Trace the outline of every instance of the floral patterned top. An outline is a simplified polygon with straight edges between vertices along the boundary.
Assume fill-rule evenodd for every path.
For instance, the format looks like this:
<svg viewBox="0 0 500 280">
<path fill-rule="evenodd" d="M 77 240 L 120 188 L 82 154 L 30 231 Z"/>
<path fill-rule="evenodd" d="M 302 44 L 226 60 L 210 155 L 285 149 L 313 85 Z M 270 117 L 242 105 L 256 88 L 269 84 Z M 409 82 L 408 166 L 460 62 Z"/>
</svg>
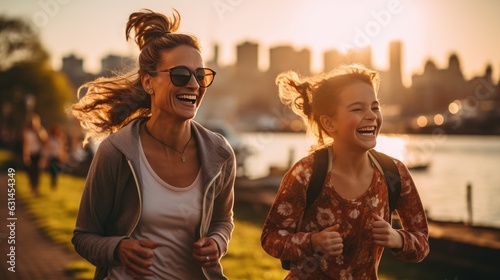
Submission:
<svg viewBox="0 0 500 280">
<path fill-rule="evenodd" d="M 375 166 L 371 184 L 365 193 L 355 199 L 344 199 L 335 190 L 330 182 L 331 172 L 328 172 L 325 183 L 319 196 L 303 216 L 306 200 L 306 193 L 312 171 L 314 156 L 311 154 L 297 162 L 285 175 L 263 228 L 261 239 L 262 246 L 267 253 L 279 259 L 292 261 L 290 271 L 284 279 L 344 279 L 349 280 L 378 279 L 377 272 L 384 247 L 375 244 L 371 232 L 372 213 L 376 214 L 390 222 L 387 185 L 383 174 Z M 419 195 L 409 172 L 404 164 L 395 159 L 401 178 L 402 186 L 396 209 L 399 215 L 403 229 L 397 229 L 403 238 L 403 249 L 391 251 L 395 257 L 406 262 L 420 262 L 426 257 L 429 251 L 427 219 Z M 336 224 L 340 225 L 339 232 L 343 240 L 343 253 L 338 256 L 320 255 L 312 250 L 310 237 L 313 232 L 317 232 Z M 297 224 L 302 216 L 301 227 L 296 231 Z"/>
</svg>

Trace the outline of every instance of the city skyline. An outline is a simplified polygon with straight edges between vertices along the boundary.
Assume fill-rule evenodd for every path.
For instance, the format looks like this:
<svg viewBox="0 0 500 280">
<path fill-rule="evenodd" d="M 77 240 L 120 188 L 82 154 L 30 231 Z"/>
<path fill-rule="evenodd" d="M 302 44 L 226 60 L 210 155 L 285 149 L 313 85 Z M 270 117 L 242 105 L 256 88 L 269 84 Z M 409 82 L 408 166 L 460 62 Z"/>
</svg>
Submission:
<svg viewBox="0 0 500 280">
<path fill-rule="evenodd" d="M 292 68 L 304 75 L 314 74 L 314 70 L 310 67 L 311 61 L 311 51 L 307 48 L 296 48 L 292 45 L 279 45 L 266 50 L 269 54 L 268 68 L 264 69 L 259 68 L 257 64 L 257 52 L 262 52 L 262 50 L 257 51 L 254 49 L 261 49 L 259 43 L 251 41 L 246 41 L 234 46 L 237 50 L 235 55 L 237 59 L 229 64 L 221 64 L 218 58 L 220 54 L 213 50 L 213 56 L 205 61 L 208 67 L 211 65 L 218 69 L 225 68 L 242 67 L 246 70 L 252 69 L 262 73 L 271 73 L 275 74 Z M 346 54 L 334 48 L 325 50 L 322 54 L 321 71 L 327 72 L 342 63 L 354 63 L 362 65 L 380 72 L 392 72 L 396 71 L 398 75 L 402 74 L 401 62 L 404 51 L 404 46 L 401 41 L 392 41 L 387 45 L 388 51 L 386 58 L 387 66 L 385 69 L 380 69 L 373 65 L 373 55 L 372 50 L 369 46 L 362 49 L 350 49 Z M 57 69 L 64 72 L 73 71 L 64 67 L 76 67 L 75 69 L 82 74 L 93 76 L 106 75 L 114 71 L 133 66 L 135 62 L 135 57 L 131 56 L 123 56 L 118 53 L 109 53 L 99 58 L 99 66 L 93 71 L 87 71 L 84 66 L 86 58 L 82 57 L 75 53 L 69 53 L 61 58 L 61 68 Z M 438 65 L 434 59 L 429 58 L 421 63 L 427 67 L 429 63 L 433 65 L 438 69 L 448 69 L 451 58 L 456 59 L 461 75 L 468 80 L 485 75 L 486 71 L 493 71 L 494 65 L 489 64 L 485 65 L 483 69 L 475 75 L 470 77 L 465 77 L 460 56 L 460 54 L 454 52 L 443 58 L 447 63 L 443 65 Z M 289 53 L 286 55 L 295 57 L 295 61 L 287 61 L 282 57 L 274 55 L 273 60 L 273 53 Z M 423 68 L 422 71 L 411 75 L 410 79 L 420 76 L 426 71 Z M 493 83 L 500 82 L 500 76 L 491 75 Z M 402 77 L 395 77 L 402 80 L 395 82 L 403 82 Z M 410 86 L 402 84 L 405 88 L 409 88 Z M 218 50 L 217 44 L 214 48 Z M 390 50 L 395 47 L 398 49 Z M 69 62 L 65 65 L 65 61 Z"/>
<path fill-rule="evenodd" d="M 101 58 L 111 53 L 127 56 L 137 56 L 136 47 L 130 42 L 125 42 L 124 29 L 127 18 L 130 13 L 145 7 L 170 14 L 172 6 L 182 15 L 181 32 L 193 33 L 201 39 L 205 58 L 211 61 L 213 45 L 220 45 L 220 62 L 224 65 L 233 65 L 236 59 L 236 46 L 245 40 L 259 43 L 259 67 L 264 71 L 268 66 L 268 49 L 283 45 L 290 45 L 299 50 L 307 48 L 311 51 L 311 71 L 321 71 L 323 51 L 334 49 L 344 52 L 353 48 L 372 47 L 374 68 L 388 69 L 388 47 L 390 41 L 398 40 L 402 42 L 405 50 L 402 59 L 403 80 L 406 86 L 414 74 L 422 73 L 426 61 L 430 59 L 439 67 L 445 67 L 449 56 L 453 53 L 458 55 L 462 63 L 464 75 L 469 78 L 482 74 L 488 64 L 492 64 L 494 77 L 499 77 L 500 55 L 497 51 L 500 39 L 493 35 L 500 23 L 494 12 L 500 10 L 500 1 L 484 0 L 478 2 L 445 0 L 440 2 L 405 0 L 364 1 L 312 1 L 305 3 L 301 1 L 274 1 L 270 3 L 261 1 L 223 0 L 190 2 L 176 1 L 161 2 L 157 1 L 125 2 L 113 6 L 95 1 L 43 0 L 36 2 L 12 2 L 3 0 L 1 13 L 8 16 L 21 16 L 35 24 L 40 31 L 42 42 L 51 54 L 54 68 L 59 69 L 62 57 L 74 53 L 85 59 L 85 71 L 97 72 Z"/>
<path fill-rule="evenodd" d="M 389 69 L 379 70 L 382 81 L 378 94 L 383 106 L 385 128 L 392 132 L 429 131 L 437 126 L 452 133 L 496 133 L 500 131 L 497 124 L 499 99 L 500 79 L 492 76 L 492 67 L 486 67 L 482 74 L 469 79 L 462 74 L 460 58 L 455 54 L 450 55 L 446 67 L 438 67 L 433 61 L 427 61 L 424 72 L 412 76 L 412 83 L 410 87 L 405 87 L 402 82 L 401 71 L 401 55 L 404 49 L 400 41 L 390 42 Z M 223 109 L 215 111 L 201 110 L 198 115 L 205 119 L 229 119 L 247 129 L 251 127 L 255 130 L 282 129 L 301 130 L 300 126 L 286 110 L 280 112 L 282 105 L 276 94 L 274 79 L 278 73 L 292 69 L 304 75 L 310 75 L 310 52 L 306 49 L 297 50 L 290 46 L 279 46 L 269 50 L 269 67 L 265 72 L 257 67 L 259 45 L 252 42 L 243 42 L 237 46 L 237 60 L 234 65 L 220 66 L 216 54 L 213 60 L 207 61 L 207 66 L 216 70 L 219 76 L 209 91 L 217 93 L 207 95 L 204 102 Z M 86 73 L 83 67 L 83 59 L 72 54 L 63 59 L 62 70 L 76 86 L 100 76 L 107 76 L 113 71 L 129 67 L 134 61 L 127 57 L 112 55 L 102 58 L 101 72 L 97 74 Z M 342 63 L 360 63 L 372 68 L 372 56 L 370 47 L 358 52 L 350 52 L 346 55 L 334 50 L 327 51 L 324 57 L 324 67 L 327 72 Z M 219 53 L 215 47 L 214 53 Z"/>
</svg>

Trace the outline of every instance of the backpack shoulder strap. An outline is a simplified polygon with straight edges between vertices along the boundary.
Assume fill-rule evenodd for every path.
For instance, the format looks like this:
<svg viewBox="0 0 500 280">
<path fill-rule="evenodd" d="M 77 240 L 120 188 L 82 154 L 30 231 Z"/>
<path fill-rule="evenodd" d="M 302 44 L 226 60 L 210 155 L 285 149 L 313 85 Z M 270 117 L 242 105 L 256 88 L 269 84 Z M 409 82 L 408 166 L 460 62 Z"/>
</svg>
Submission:
<svg viewBox="0 0 500 280">
<path fill-rule="evenodd" d="M 306 197 L 306 205 L 303 213 L 305 213 L 313 202 L 314 202 L 319 195 L 322 189 L 324 181 L 326 177 L 329 161 L 328 163 L 329 155 L 328 148 L 325 148 L 314 151 L 314 160 L 312 173 L 310 182 L 307 190 Z M 281 260 L 282 268 L 286 270 L 290 270 L 291 261 L 287 260 Z M 300 226 L 302 217 L 298 222 L 297 230 Z"/>
<path fill-rule="evenodd" d="M 328 148 L 325 148 L 314 151 L 314 158 L 313 169 L 310 182 L 307 190 L 306 199 L 306 206 L 304 212 L 308 209 L 310 205 L 314 202 L 319 195 L 322 189 L 324 181 L 326 177 L 328 166 Z"/>
<path fill-rule="evenodd" d="M 389 202 L 390 212 L 394 211 L 396 207 L 398 198 L 399 198 L 401 190 L 401 180 L 398 168 L 391 157 L 383 153 L 373 150 L 370 150 L 370 154 L 374 157 L 381 167 L 388 187 L 389 198 Z"/>
</svg>

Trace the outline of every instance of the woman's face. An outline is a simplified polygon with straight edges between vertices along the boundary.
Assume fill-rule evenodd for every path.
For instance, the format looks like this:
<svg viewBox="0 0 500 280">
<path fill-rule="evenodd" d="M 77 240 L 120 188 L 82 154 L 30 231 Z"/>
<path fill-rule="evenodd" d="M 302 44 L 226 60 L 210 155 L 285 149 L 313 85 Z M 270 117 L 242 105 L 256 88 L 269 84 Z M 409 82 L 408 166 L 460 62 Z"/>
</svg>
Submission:
<svg viewBox="0 0 500 280">
<path fill-rule="evenodd" d="M 341 144 L 344 146 L 350 146 L 364 150 L 373 149 L 376 145 L 376 138 L 380 130 L 382 123 L 382 116 L 380 110 L 380 105 L 375 93 L 371 86 L 363 82 L 357 82 L 344 88 L 339 94 L 338 99 L 339 103 L 337 107 L 336 114 L 330 118 L 329 134 L 333 137 L 336 144 Z"/>
<path fill-rule="evenodd" d="M 153 116 L 156 115 L 174 118 L 182 121 L 194 118 L 206 91 L 206 88 L 201 88 L 193 75 L 185 86 L 175 86 L 171 81 L 169 72 L 158 72 L 156 77 L 147 76 L 144 87 L 148 92 L 150 88 L 154 91 L 151 97 L 152 103 L 151 107 Z M 155 71 L 161 71 L 180 66 L 185 67 L 192 71 L 204 67 L 203 60 L 199 51 L 191 46 L 182 45 L 172 49 L 166 50 L 162 52 L 162 60 Z"/>
</svg>

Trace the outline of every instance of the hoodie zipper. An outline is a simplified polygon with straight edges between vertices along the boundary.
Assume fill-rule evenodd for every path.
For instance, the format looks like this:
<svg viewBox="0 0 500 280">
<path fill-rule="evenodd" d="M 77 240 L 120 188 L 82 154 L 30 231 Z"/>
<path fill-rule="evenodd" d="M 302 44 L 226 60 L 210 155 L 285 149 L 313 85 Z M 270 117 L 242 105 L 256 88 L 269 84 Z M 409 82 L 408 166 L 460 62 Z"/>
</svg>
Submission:
<svg viewBox="0 0 500 280">
<path fill-rule="evenodd" d="M 137 176 L 130 160 L 127 160 L 128 164 L 130 168 L 136 184 L 136 188 L 138 193 L 139 203 L 139 214 L 132 228 L 128 233 L 127 236 L 131 237 L 130 236 L 137 226 L 139 222 L 140 218 L 142 214 L 142 200 L 141 193 Z"/>
<path fill-rule="evenodd" d="M 207 188 L 205 190 L 203 198 L 202 207 L 202 212 L 201 223 L 199 232 L 200 238 L 205 236 L 204 235 L 203 233 L 204 231 L 205 217 L 207 214 L 205 210 L 206 208 L 206 203 L 207 203 L 206 199 L 209 189 L 210 191 L 210 186 L 212 186 L 215 180 L 221 175 L 221 171 L 219 169 L 219 171 L 209 183 Z M 211 279 L 210 278 L 204 267 L 202 267 L 202 271 L 206 279 Z"/>
<path fill-rule="evenodd" d="M 203 237 L 203 227 L 206 214 L 205 210 L 206 208 L 206 200 L 207 194 L 210 189 L 210 187 L 216 179 L 220 176 L 221 172 L 220 170 L 213 179 L 209 182 L 208 186 L 205 190 L 205 192 L 203 198 L 202 206 L 203 212 L 202 210 L 202 215 L 201 219 L 202 223 L 200 227 L 200 237 Z"/>
</svg>

